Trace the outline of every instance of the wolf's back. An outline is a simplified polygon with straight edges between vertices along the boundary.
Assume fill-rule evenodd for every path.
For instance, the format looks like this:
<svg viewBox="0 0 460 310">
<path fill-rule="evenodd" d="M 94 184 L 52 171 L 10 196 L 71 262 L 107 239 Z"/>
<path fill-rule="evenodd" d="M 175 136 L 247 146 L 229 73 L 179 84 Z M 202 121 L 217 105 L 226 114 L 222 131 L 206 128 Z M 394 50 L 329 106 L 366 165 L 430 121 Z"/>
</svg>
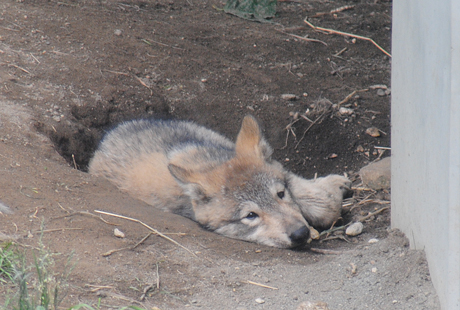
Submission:
<svg viewBox="0 0 460 310">
<path fill-rule="evenodd" d="M 171 158 L 179 158 L 184 165 L 188 165 L 192 169 L 199 169 L 214 163 L 219 164 L 231 158 L 234 153 L 234 144 L 224 137 L 210 130 L 190 122 L 180 121 L 145 120 L 136 120 L 123 123 L 109 132 L 102 140 L 89 165 L 89 173 L 105 177 L 122 189 L 127 191 L 150 204 L 163 208 L 182 208 L 184 204 L 189 204 L 188 198 L 184 196 L 181 189 L 167 168 Z"/>
</svg>

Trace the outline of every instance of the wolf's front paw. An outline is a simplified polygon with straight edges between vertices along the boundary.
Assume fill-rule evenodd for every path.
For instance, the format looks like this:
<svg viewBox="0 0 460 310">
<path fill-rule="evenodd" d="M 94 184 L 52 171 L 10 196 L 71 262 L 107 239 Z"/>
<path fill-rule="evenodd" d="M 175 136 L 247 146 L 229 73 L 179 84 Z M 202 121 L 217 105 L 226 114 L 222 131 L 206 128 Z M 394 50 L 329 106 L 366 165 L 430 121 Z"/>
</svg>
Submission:
<svg viewBox="0 0 460 310">
<path fill-rule="evenodd" d="M 348 197 L 352 194 L 351 187 L 351 181 L 346 177 L 338 175 L 331 175 L 313 180 L 307 180 L 292 174 L 289 180 L 293 197 L 299 206 L 304 217 L 314 227 L 323 229 L 328 228 L 341 217 L 343 197 Z"/>
<path fill-rule="evenodd" d="M 327 177 L 317 179 L 317 182 L 321 183 L 325 188 L 327 188 L 332 191 L 336 191 L 335 195 L 341 193 L 343 199 L 349 198 L 353 196 L 353 191 L 351 190 L 352 184 L 352 183 L 347 177 L 333 174 L 334 175 L 325 176 Z"/>
</svg>

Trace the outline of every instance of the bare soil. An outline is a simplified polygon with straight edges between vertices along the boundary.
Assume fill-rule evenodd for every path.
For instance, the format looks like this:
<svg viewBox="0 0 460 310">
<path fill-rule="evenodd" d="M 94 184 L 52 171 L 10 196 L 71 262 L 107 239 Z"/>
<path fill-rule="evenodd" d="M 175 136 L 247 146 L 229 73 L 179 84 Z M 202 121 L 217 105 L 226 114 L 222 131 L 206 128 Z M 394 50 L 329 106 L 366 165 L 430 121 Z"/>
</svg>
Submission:
<svg viewBox="0 0 460 310">
<path fill-rule="evenodd" d="M 207 126 L 231 138 L 235 137 L 244 114 L 253 114 L 262 122 L 265 136 L 275 149 L 274 156 L 292 171 L 309 178 L 334 173 L 348 173 L 357 188 L 353 205 L 348 206 L 340 225 L 386 206 L 378 202 L 390 200 L 390 192 L 361 190 L 356 172 L 367 163 L 391 154 L 377 147 L 390 147 L 390 58 L 369 41 L 315 31 L 303 21 L 308 16 L 313 25 L 369 37 L 390 53 L 392 2 L 382 0 L 327 1 L 321 0 L 279 1 L 276 16 L 271 23 L 252 22 L 221 12 L 225 2 L 214 0 L 201 1 L 193 0 L 123 1 L 111 0 L 5 0 L 0 3 L 0 200 L 14 212 L 0 214 L 0 241 L 14 240 L 21 249 L 37 248 L 41 233 L 43 245 L 55 256 L 57 273 L 72 252 L 77 265 L 68 279 L 69 286 L 61 306 L 66 307 L 83 302 L 95 306 L 100 298 L 102 310 L 133 304 L 149 309 L 181 309 L 185 307 L 209 309 L 294 309 L 303 301 L 324 301 L 332 309 L 439 309 L 439 302 L 432 286 L 424 253 L 408 249 L 407 239 L 398 232 L 390 229 L 390 210 L 369 218 L 361 236 L 344 239 L 341 234 L 328 236 L 336 239 L 311 242 L 311 247 L 332 251 L 337 255 L 320 254 L 309 250 L 282 250 L 230 239 L 205 231 L 192 221 L 156 210 L 118 190 L 106 181 L 92 177 L 85 172 L 88 161 L 104 133 L 123 120 L 145 117 L 188 119 Z M 91 216 L 97 209 L 138 219 L 177 241 L 191 252 L 157 235 L 152 235 L 134 249 L 127 249 L 103 256 L 108 250 L 133 247 L 150 231 L 139 223 L 108 216 Z M 1 284 L 0 303 L 15 289 L 11 285 Z M 375 138 L 365 133 L 369 127 L 377 127 L 381 136 Z M 127 235 L 123 239 L 113 236 L 115 226 Z M 337 13 L 321 14 L 344 6 L 350 7 Z M 295 94 L 295 100 L 285 100 L 282 94 Z M 359 204 L 365 197 L 374 198 L 373 202 Z M 153 286 L 140 301 L 147 286 Z M 272 288 L 261 287 L 247 281 L 263 284 Z M 367 243 L 372 238 L 378 239 L 378 243 Z M 339 107 L 352 109 L 345 113 Z"/>
</svg>

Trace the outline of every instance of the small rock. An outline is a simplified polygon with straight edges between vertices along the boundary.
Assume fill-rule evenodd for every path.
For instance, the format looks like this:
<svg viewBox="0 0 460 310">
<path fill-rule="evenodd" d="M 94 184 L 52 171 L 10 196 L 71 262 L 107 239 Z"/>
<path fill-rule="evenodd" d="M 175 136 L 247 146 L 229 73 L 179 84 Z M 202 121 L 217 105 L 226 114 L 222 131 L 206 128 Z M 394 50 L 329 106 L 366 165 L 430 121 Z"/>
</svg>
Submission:
<svg viewBox="0 0 460 310">
<path fill-rule="evenodd" d="M 125 238 L 125 235 L 122 231 L 117 228 L 115 228 L 114 231 L 114 235 L 119 238 Z"/>
<path fill-rule="evenodd" d="M 374 273 L 378 272 L 377 271 L 377 268 L 375 267 L 374 267 L 370 270 Z"/>
<path fill-rule="evenodd" d="M 352 268 L 351 271 L 352 274 L 356 274 L 357 272 L 357 268 L 356 264 L 354 264 L 353 262 L 351 263 L 350 264 Z"/>
<path fill-rule="evenodd" d="M 121 36 L 122 35 L 122 31 L 120 29 L 116 29 L 114 32 L 115 35 L 117 36 Z"/>
<path fill-rule="evenodd" d="M 319 233 L 315 228 L 311 227 L 310 228 L 310 238 L 315 240 L 318 239 L 319 239 Z"/>
<path fill-rule="evenodd" d="M 314 302 L 314 303 L 307 301 L 308 302 L 303 302 L 295 309 L 298 310 L 329 310 L 327 303 L 323 302 Z"/>
<path fill-rule="evenodd" d="M 298 97 L 294 94 L 282 94 L 281 97 L 281 99 L 289 101 L 292 101 L 298 99 Z"/>
<path fill-rule="evenodd" d="M 374 190 L 387 189 L 391 189 L 391 160 L 389 156 L 379 161 L 374 162 L 362 168 L 359 172 L 362 181 L 365 186 Z"/>
<path fill-rule="evenodd" d="M 356 222 L 347 227 L 345 234 L 351 236 L 356 236 L 362 233 L 364 225 L 360 222 Z"/>
<path fill-rule="evenodd" d="M 339 114 L 344 115 L 352 115 L 354 112 L 354 110 L 350 108 L 342 107 L 340 107 L 339 110 Z"/>
<path fill-rule="evenodd" d="M 380 130 L 375 127 L 371 127 L 367 129 L 366 129 L 365 133 L 373 137 L 379 137 L 380 135 Z"/>
<path fill-rule="evenodd" d="M 372 239 L 369 239 L 368 243 L 373 244 L 378 242 L 379 240 L 375 238 L 370 238 Z"/>
<path fill-rule="evenodd" d="M 381 89 L 378 89 L 377 91 L 377 95 L 380 96 L 386 96 L 386 94 L 385 90 Z"/>
<path fill-rule="evenodd" d="M 356 152 L 364 152 L 364 147 L 362 145 L 358 145 L 357 150 L 356 148 Z"/>
<path fill-rule="evenodd" d="M 266 301 L 261 298 L 256 298 L 255 301 L 256 303 L 261 304 L 266 303 L 264 302 Z"/>
<path fill-rule="evenodd" d="M 291 111 L 290 113 L 289 111 L 289 115 L 294 119 L 292 120 L 297 120 L 299 117 L 300 112 L 299 114 L 299 112 L 295 112 Z"/>
</svg>

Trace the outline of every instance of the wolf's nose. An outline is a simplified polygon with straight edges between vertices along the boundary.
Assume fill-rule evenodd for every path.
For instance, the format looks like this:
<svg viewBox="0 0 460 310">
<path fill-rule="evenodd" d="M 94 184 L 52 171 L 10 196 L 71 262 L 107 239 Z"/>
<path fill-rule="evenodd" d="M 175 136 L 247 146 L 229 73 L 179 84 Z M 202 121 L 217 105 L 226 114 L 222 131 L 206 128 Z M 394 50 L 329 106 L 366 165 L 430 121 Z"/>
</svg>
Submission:
<svg viewBox="0 0 460 310">
<path fill-rule="evenodd" d="M 305 243 L 308 239 L 310 235 L 310 229 L 306 226 L 302 226 L 302 227 L 293 232 L 289 237 L 290 237 L 291 241 L 294 245 L 297 245 Z"/>
</svg>

